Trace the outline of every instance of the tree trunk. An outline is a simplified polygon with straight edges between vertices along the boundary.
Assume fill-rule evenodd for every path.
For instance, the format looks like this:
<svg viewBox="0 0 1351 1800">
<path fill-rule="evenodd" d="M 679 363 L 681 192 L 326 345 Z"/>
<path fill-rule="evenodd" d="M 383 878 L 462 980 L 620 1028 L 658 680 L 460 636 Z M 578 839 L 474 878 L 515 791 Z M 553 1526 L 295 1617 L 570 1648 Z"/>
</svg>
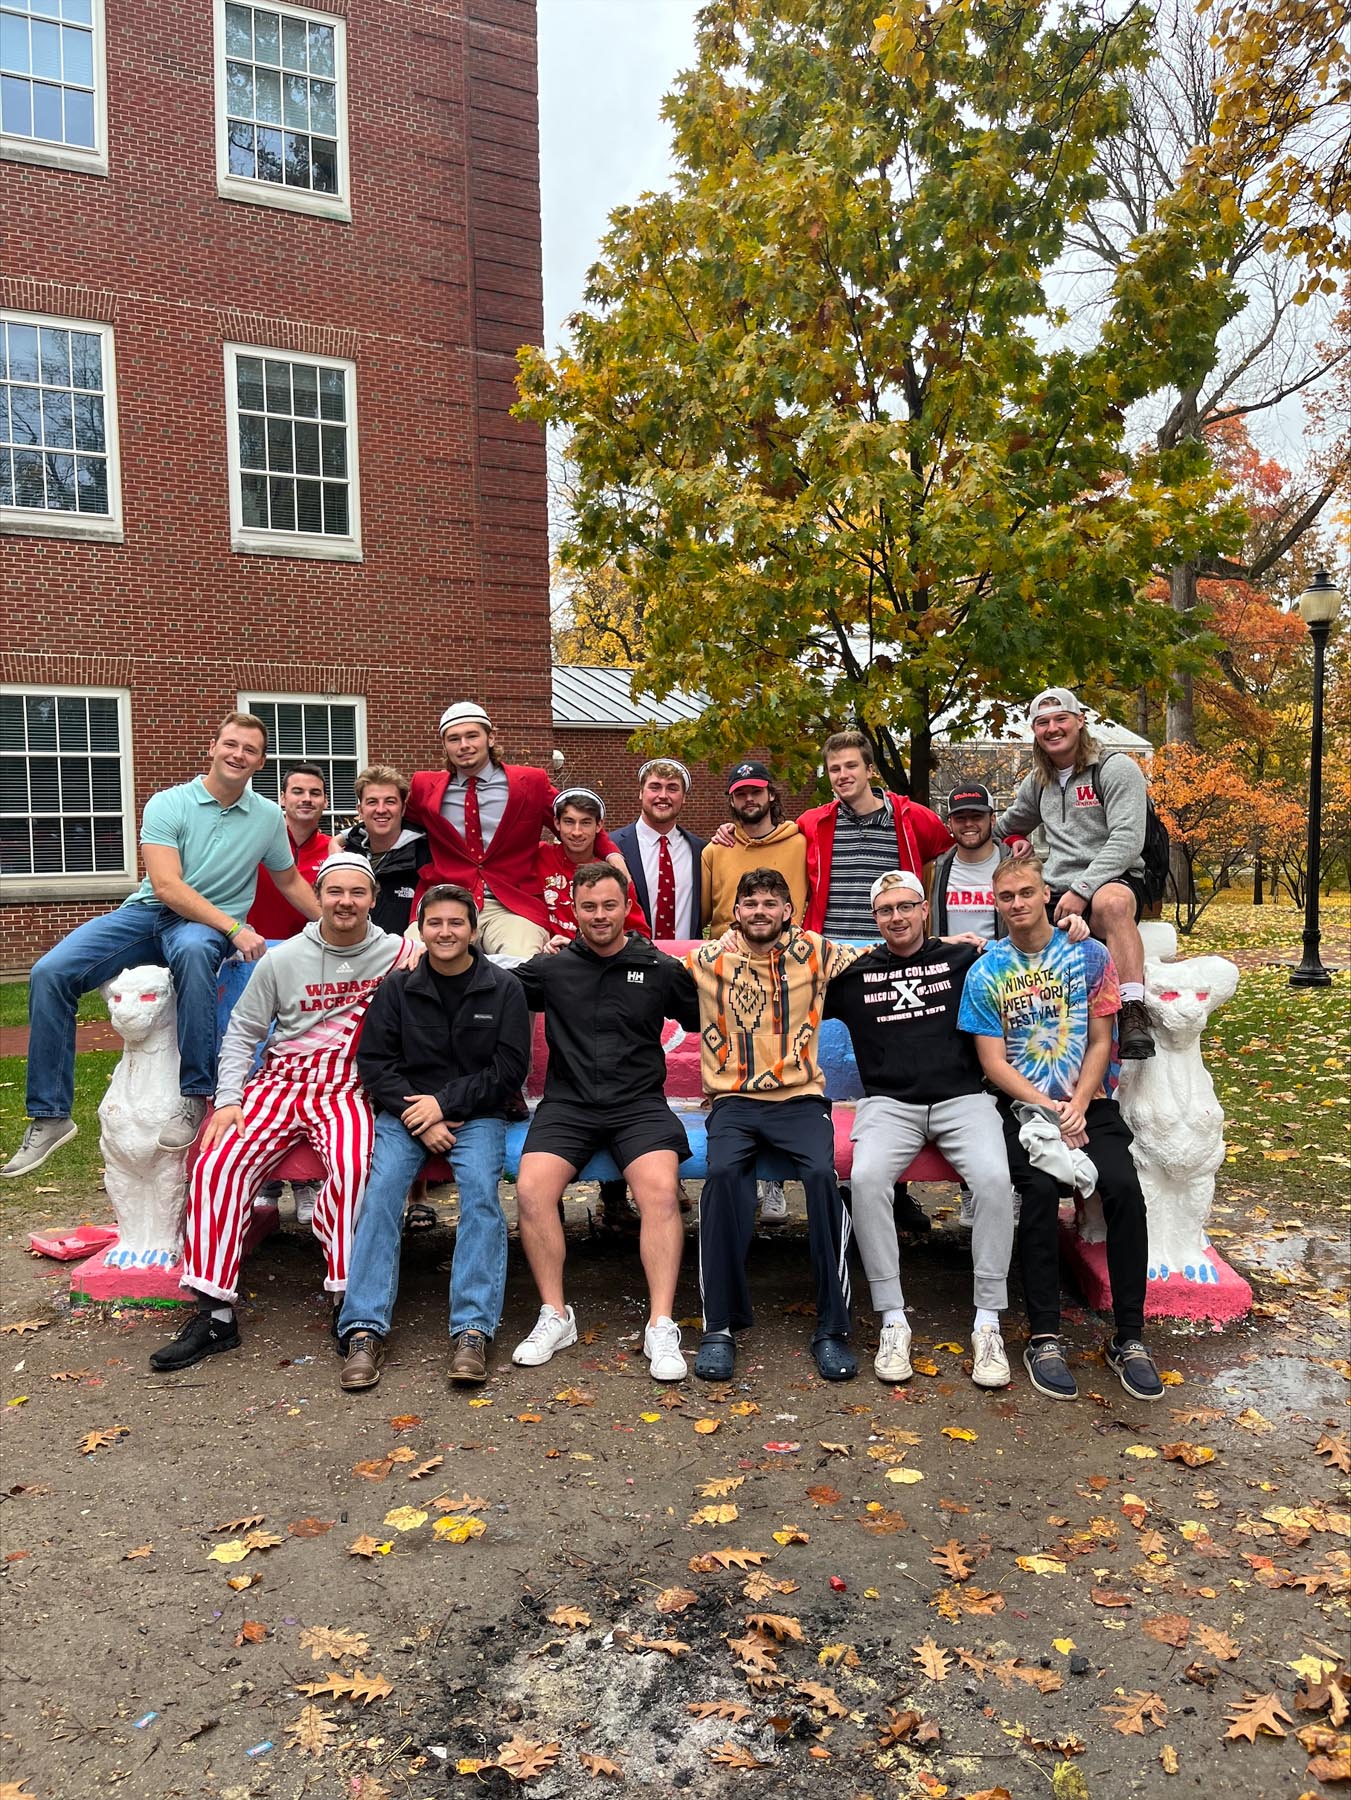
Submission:
<svg viewBox="0 0 1351 1800">
<path fill-rule="evenodd" d="M 1253 861 L 1253 894 L 1252 903 L 1254 907 L 1261 907 L 1265 904 L 1264 897 L 1264 860 L 1260 851 L 1255 854 Z"/>
<path fill-rule="evenodd" d="M 1165 741 L 1196 745 L 1193 686 L 1191 675 L 1182 675 L 1177 678 L 1177 688 L 1168 700 Z M 1170 572 L 1170 603 L 1176 614 L 1187 615 L 1194 609 L 1197 601 L 1197 576 L 1194 564 L 1175 565 Z"/>
</svg>

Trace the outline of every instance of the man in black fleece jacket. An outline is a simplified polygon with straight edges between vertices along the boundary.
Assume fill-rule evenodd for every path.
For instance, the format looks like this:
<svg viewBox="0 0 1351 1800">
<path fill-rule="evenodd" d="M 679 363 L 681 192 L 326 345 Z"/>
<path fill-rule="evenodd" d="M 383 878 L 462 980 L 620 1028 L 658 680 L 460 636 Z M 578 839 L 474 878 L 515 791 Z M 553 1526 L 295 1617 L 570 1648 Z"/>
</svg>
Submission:
<svg viewBox="0 0 1351 1800">
<path fill-rule="evenodd" d="M 529 1070 L 530 1024 L 524 996 L 515 976 L 492 965 L 476 948 L 477 908 L 467 889 L 444 883 L 424 893 L 417 914 L 427 956 L 394 986 L 382 985 L 367 1016 L 356 1059 L 362 1081 L 378 1109 L 371 1173 L 358 1219 L 339 1332 L 346 1349 L 341 1386 L 354 1391 L 377 1383 L 397 1293 L 404 1205 L 410 1185 L 429 1155 L 444 1155 L 452 1166 L 459 1194 L 459 1214 L 450 1285 L 451 1383 L 473 1385 L 487 1379 L 487 1349 L 500 1319 L 506 1276 L 507 1231 L 498 1191 L 505 1153 L 506 1109 Z"/>
<path fill-rule="evenodd" d="M 544 1095 L 534 1115 L 521 1159 L 517 1185 L 521 1239 L 542 1301 L 538 1322 L 512 1355 L 515 1363 L 537 1367 L 577 1339 L 575 1315 L 564 1299 L 565 1240 L 558 1208 L 564 1190 L 595 1153 L 608 1149 L 632 1193 L 641 1218 L 640 1253 L 651 1299 L 643 1350 L 656 1380 L 680 1380 L 687 1372 L 672 1311 L 684 1238 L 678 1202 L 678 1165 L 690 1153 L 686 1133 L 664 1098 L 666 1065 L 661 1032 L 668 1017 L 697 1032 L 700 1022 L 697 990 L 688 970 L 637 934 L 624 932 L 628 885 L 609 863 L 581 865 L 572 879 L 578 938 L 556 952 L 541 953 L 515 969 L 531 1009 L 544 1011 L 549 1060 Z"/>
</svg>

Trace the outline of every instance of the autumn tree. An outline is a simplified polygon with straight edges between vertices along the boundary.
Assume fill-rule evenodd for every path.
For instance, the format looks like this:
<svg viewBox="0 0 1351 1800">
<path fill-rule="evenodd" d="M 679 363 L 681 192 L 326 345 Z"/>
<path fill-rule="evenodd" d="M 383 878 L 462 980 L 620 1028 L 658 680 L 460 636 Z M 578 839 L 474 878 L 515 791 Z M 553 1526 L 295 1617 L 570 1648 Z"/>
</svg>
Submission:
<svg viewBox="0 0 1351 1800">
<path fill-rule="evenodd" d="M 1186 871 L 1186 880 L 1169 888 L 1177 929 L 1188 935 L 1206 909 L 1252 853 L 1255 833 L 1260 843 L 1282 844 L 1303 832 L 1304 814 L 1299 805 L 1273 790 L 1250 781 L 1226 756 L 1212 756 L 1184 744 L 1167 744 L 1154 755 L 1150 794 Z"/>
<path fill-rule="evenodd" d="M 677 166 L 671 189 L 615 213 L 564 351 L 521 351 L 522 412 L 566 432 L 578 485 L 565 559 L 573 569 L 616 567 L 641 610 L 647 686 L 703 688 L 713 704 L 671 742 L 716 760 L 754 742 L 772 747 L 791 775 L 806 771 L 823 727 L 855 719 L 874 735 L 888 782 L 927 795 L 933 719 L 951 710 L 959 733 L 984 699 L 1026 695 L 1053 673 L 1094 689 L 1174 667 L 1179 622 L 1143 594 L 1152 564 L 1215 555 L 1240 527 L 1202 450 L 1189 440 L 1133 458 L 1125 441 L 1126 409 L 1160 384 L 1197 338 L 1200 302 L 1169 326 L 1176 283 L 1164 259 L 1146 266 L 1096 342 L 1070 348 L 1045 280 L 1064 250 L 1067 226 L 1100 192 L 1095 153 L 1124 119 L 1123 79 L 1147 54 L 1143 12 L 908 0 L 880 16 L 873 0 L 715 0 L 701 11 L 696 62 L 665 102 Z"/>
<path fill-rule="evenodd" d="M 635 667 L 642 658 L 642 610 L 632 587 L 613 565 L 571 568 L 556 556 L 552 568 L 554 599 L 551 614 L 553 656 L 556 663 L 566 665 Z"/>
</svg>

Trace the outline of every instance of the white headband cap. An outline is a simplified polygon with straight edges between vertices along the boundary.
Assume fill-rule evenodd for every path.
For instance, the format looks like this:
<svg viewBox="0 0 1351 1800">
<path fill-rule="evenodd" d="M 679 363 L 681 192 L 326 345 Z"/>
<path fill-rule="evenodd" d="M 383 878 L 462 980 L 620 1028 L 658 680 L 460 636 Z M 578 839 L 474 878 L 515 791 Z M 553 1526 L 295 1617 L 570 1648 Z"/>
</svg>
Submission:
<svg viewBox="0 0 1351 1800">
<path fill-rule="evenodd" d="M 643 763 L 638 772 L 640 788 L 650 770 L 664 763 L 676 769 L 683 783 L 684 789 L 687 794 L 691 791 L 692 783 L 690 772 L 684 763 L 673 757 L 664 756 L 651 759 Z"/>
<path fill-rule="evenodd" d="M 600 795 L 590 788 L 583 786 L 573 786 L 559 792 L 553 804 L 553 812 L 556 819 L 565 805 L 580 799 L 588 800 L 595 803 L 599 810 L 602 823 L 606 814 L 605 804 Z"/>
<path fill-rule="evenodd" d="M 322 862 L 313 879 L 313 885 L 317 893 L 325 878 L 330 874 L 343 869 L 350 869 L 361 873 L 369 879 L 374 890 L 378 887 L 374 869 L 368 858 L 360 853 L 347 851 L 335 851 Z"/>
<path fill-rule="evenodd" d="M 474 723 L 479 724 L 489 731 L 493 730 L 492 722 L 487 712 L 479 704 L 469 701 L 463 701 L 450 704 L 441 716 L 438 730 L 442 733 L 452 725 L 459 723 Z"/>
<path fill-rule="evenodd" d="M 884 874 L 873 883 L 870 889 L 870 905 L 875 905 L 882 891 L 893 891 L 899 887 L 921 899 L 926 899 L 924 887 L 919 878 L 909 871 L 894 870 Z"/>
</svg>

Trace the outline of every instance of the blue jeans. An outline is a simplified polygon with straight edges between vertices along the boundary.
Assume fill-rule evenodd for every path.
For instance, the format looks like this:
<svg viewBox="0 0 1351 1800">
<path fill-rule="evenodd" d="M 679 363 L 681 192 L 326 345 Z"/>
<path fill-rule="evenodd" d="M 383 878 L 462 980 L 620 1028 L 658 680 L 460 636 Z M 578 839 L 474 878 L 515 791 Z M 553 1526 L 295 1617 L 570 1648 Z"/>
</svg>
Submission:
<svg viewBox="0 0 1351 1800">
<path fill-rule="evenodd" d="M 34 1119 L 69 1117 L 73 1104 L 77 1006 L 80 998 L 135 965 L 167 965 L 172 973 L 176 1000 L 181 1092 L 186 1096 L 214 1096 L 218 1049 L 216 1011 L 218 971 L 229 948 L 227 937 L 212 928 L 187 921 L 160 903 L 136 903 L 80 925 L 37 962 L 31 971 L 29 999 L 30 1032 L 27 1065 L 27 1112 Z"/>
<path fill-rule="evenodd" d="M 459 1190 L 459 1219 L 451 1269 L 449 1327 L 452 1338 L 468 1328 L 494 1336 L 503 1306 L 507 1259 L 507 1229 L 497 1190 L 505 1158 L 506 1121 L 483 1116 L 462 1123 L 448 1157 Z M 339 1327 L 341 1337 L 360 1329 L 388 1338 L 398 1288 L 404 1207 L 411 1182 L 421 1173 L 428 1153 L 393 1113 L 377 1114 L 371 1171 L 359 1211 Z"/>
</svg>

